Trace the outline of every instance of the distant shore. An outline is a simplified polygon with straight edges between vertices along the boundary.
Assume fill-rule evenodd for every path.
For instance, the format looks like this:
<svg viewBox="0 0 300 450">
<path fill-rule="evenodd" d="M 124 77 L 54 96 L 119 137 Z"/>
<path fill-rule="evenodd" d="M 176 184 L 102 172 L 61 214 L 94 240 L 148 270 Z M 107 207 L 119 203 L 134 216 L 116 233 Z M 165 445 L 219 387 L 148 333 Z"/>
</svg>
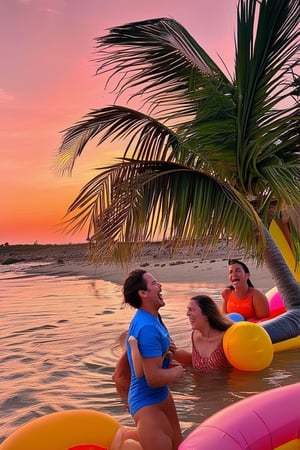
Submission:
<svg viewBox="0 0 300 450">
<path fill-rule="evenodd" d="M 90 263 L 88 257 L 88 244 L 46 245 L 0 245 L 0 264 L 11 261 L 17 263 L 35 263 L 26 270 L 32 274 L 40 274 L 62 276 L 77 276 L 92 279 L 100 279 L 113 282 L 121 285 L 129 271 L 140 266 L 150 272 L 161 282 L 193 283 L 214 284 L 221 287 L 227 285 L 228 258 L 240 258 L 248 265 L 251 275 L 251 279 L 254 285 L 265 292 L 274 286 L 271 276 L 262 266 L 258 268 L 252 260 L 247 260 L 242 257 L 241 253 L 237 254 L 224 243 L 220 244 L 207 254 L 199 251 L 192 254 L 185 249 L 180 249 L 176 255 L 172 258 L 168 250 L 160 251 L 158 243 L 151 243 L 147 244 L 140 258 L 123 267 L 113 264 L 109 265 L 103 264 L 96 266 Z"/>
</svg>

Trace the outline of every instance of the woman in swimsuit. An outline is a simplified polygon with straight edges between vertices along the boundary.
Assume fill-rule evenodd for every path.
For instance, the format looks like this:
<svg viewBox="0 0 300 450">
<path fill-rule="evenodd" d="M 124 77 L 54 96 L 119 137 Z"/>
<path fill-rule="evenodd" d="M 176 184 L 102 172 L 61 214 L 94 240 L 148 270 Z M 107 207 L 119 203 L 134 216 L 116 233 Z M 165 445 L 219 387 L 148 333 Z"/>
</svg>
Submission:
<svg viewBox="0 0 300 450">
<path fill-rule="evenodd" d="M 222 314 L 214 300 L 206 295 L 198 295 L 192 297 L 187 307 L 187 313 L 192 329 L 191 342 L 192 340 L 192 352 L 183 349 L 179 349 L 172 343 L 170 349 L 173 353 L 174 359 L 183 365 L 192 367 L 196 372 L 208 372 L 223 369 L 230 368 L 231 366 L 225 355 L 223 348 L 223 338 L 225 331 L 234 323 Z"/>
<path fill-rule="evenodd" d="M 252 321 L 268 317 L 270 313 L 268 299 L 262 292 L 254 287 L 250 280 L 250 273 L 248 267 L 242 262 L 236 259 L 227 261 L 229 265 L 228 278 L 231 286 L 226 287 L 222 292 L 223 303 L 222 304 L 222 312 L 226 314 L 231 313 L 238 313 L 242 315 L 245 320 Z"/>
</svg>

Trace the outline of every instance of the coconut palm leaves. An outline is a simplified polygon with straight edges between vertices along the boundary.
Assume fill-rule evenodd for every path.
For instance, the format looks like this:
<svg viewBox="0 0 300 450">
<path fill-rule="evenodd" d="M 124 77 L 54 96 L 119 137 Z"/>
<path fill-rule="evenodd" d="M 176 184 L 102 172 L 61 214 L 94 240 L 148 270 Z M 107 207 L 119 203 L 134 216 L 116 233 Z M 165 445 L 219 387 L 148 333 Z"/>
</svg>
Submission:
<svg viewBox="0 0 300 450">
<path fill-rule="evenodd" d="M 241 0 L 238 9 L 235 72 L 230 80 L 181 25 L 172 19 L 162 18 L 128 24 L 110 29 L 107 35 L 96 39 L 98 56 L 98 73 L 107 73 L 108 84 L 113 86 L 118 104 L 125 94 L 131 102 L 141 100 L 137 110 L 117 104 L 92 111 L 81 121 L 65 131 L 58 159 L 58 167 L 62 173 L 72 171 L 75 161 L 90 140 L 95 139 L 100 149 L 107 140 L 123 146 L 119 160 L 113 166 L 99 169 L 100 173 L 84 187 L 68 210 L 67 224 L 72 229 L 88 225 L 88 238 L 91 242 L 95 261 L 126 260 L 138 251 L 140 244 L 149 239 L 165 239 L 177 243 L 214 245 L 220 236 L 232 237 L 238 246 L 243 246 L 246 254 L 254 255 L 259 263 L 263 259 L 266 245 L 263 224 L 268 225 L 267 219 L 271 202 L 277 201 L 275 216 L 279 214 L 281 203 L 293 208 L 300 204 L 299 107 L 295 99 L 294 68 L 297 62 L 297 46 L 299 14 L 298 0 Z M 255 239 L 253 227 L 261 238 Z M 296 243 L 300 234 L 293 233 Z"/>
<path fill-rule="evenodd" d="M 296 118 L 297 106 L 294 102 L 290 107 L 279 108 L 280 102 L 290 96 L 293 90 L 292 84 L 288 85 L 285 76 L 291 75 L 297 61 L 295 57 L 297 49 L 295 38 L 297 33 L 295 19 L 299 18 L 299 5 L 295 2 L 261 2 L 256 33 L 254 35 L 257 2 L 240 2 L 237 40 L 236 47 L 236 80 L 238 100 L 237 105 L 237 129 L 238 133 L 236 150 L 238 162 L 239 180 L 244 191 L 256 195 L 257 187 L 264 181 L 268 186 L 272 179 L 272 175 L 284 185 L 287 190 L 299 172 L 299 163 L 298 156 L 295 152 L 295 147 L 299 137 L 299 131 Z M 270 191 L 271 195 L 275 194 L 276 199 L 281 196 L 280 187 L 273 182 Z M 279 160 L 283 164 L 282 170 L 278 164 Z M 280 175 L 276 176 L 279 169 Z M 291 116 L 292 120 L 286 120 Z"/>
<path fill-rule="evenodd" d="M 176 163 L 160 161 L 146 161 L 127 160 L 122 164 L 110 167 L 87 184 L 70 208 L 72 211 L 79 210 L 80 214 L 76 218 L 76 226 L 83 226 L 93 220 L 96 225 L 93 240 L 97 245 L 96 262 L 98 253 L 101 252 L 101 260 L 109 262 L 113 260 L 121 261 L 133 255 L 144 241 L 153 240 L 159 236 L 166 240 L 171 240 L 175 246 L 183 242 L 194 248 L 199 242 L 206 245 L 218 243 L 220 237 L 227 236 L 226 230 L 230 229 L 233 220 L 239 221 L 241 228 L 236 242 L 241 246 L 250 241 L 250 249 L 257 244 L 253 230 L 253 223 L 255 219 L 257 228 L 261 231 L 261 222 L 252 207 L 237 191 L 209 175 L 201 174 L 197 171 Z M 212 220 L 211 215 L 222 218 L 222 220 Z M 240 214 L 241 209 L 245 212 Z"/>
</svg>

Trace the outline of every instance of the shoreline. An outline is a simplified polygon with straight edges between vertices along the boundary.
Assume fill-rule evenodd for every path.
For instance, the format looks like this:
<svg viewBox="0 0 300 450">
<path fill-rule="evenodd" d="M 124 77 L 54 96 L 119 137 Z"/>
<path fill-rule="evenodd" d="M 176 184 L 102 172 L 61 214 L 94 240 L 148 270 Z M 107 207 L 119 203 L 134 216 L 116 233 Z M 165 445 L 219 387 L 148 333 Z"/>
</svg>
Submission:
<svg viewBox="0 0 300 450">
<path fill-rule="evenodd" d="M 222 288 L 228 284 L 227 276 L 228 258 L 238 258 L 245 262 L 249 268 L 252 281 L 255 287 L 265 292 L 275 286 L 269 273 L 262 267 L 257 267 L 255 262 L 245 258 L 222 243 L 205 255 L 201 250 L 192 254 L 181 248 L 173 258 L 167 250 L 159 251 L 159 243 L 151 243 L 146 245 L 141 257 L 125 266 L 113 264 L 109 265 L 103 264 L 97 266 L 89 262 L 87 253 L 88 249 L 88 244 L 44 245 L 14 245 L 0 246 L 0 264 L 10 258 L 16 259 L 20 263 L 35 263 L 34 266 L 25 269 L 27 273 L 34 275 L 49 275 L 62 277 L 69 276 L 77 276 L 90 279 L 99 279 L 122 285 L 129 271 L 139 267 L 151 272 L 161 283 L 196 283 L 202 285 L 212 285 Z"/>
</svg>

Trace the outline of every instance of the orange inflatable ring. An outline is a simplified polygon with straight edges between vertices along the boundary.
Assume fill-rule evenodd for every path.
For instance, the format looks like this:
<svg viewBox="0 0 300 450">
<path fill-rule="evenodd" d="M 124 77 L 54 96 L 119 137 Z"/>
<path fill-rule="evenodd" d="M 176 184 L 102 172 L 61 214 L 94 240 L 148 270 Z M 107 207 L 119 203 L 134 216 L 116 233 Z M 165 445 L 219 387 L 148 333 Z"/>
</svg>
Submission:
<svg viewBox="0 0 300 450">
<path fill-rule="evenodd" d="M 120 425 L 117 421 L 107 414 L 100 412 L 89 410 L 68 410 L 49 414 L 33 420 L 19 427 L 0 444 L 0 450 L 109 450 L 111 444 Z"/>
</svg>

